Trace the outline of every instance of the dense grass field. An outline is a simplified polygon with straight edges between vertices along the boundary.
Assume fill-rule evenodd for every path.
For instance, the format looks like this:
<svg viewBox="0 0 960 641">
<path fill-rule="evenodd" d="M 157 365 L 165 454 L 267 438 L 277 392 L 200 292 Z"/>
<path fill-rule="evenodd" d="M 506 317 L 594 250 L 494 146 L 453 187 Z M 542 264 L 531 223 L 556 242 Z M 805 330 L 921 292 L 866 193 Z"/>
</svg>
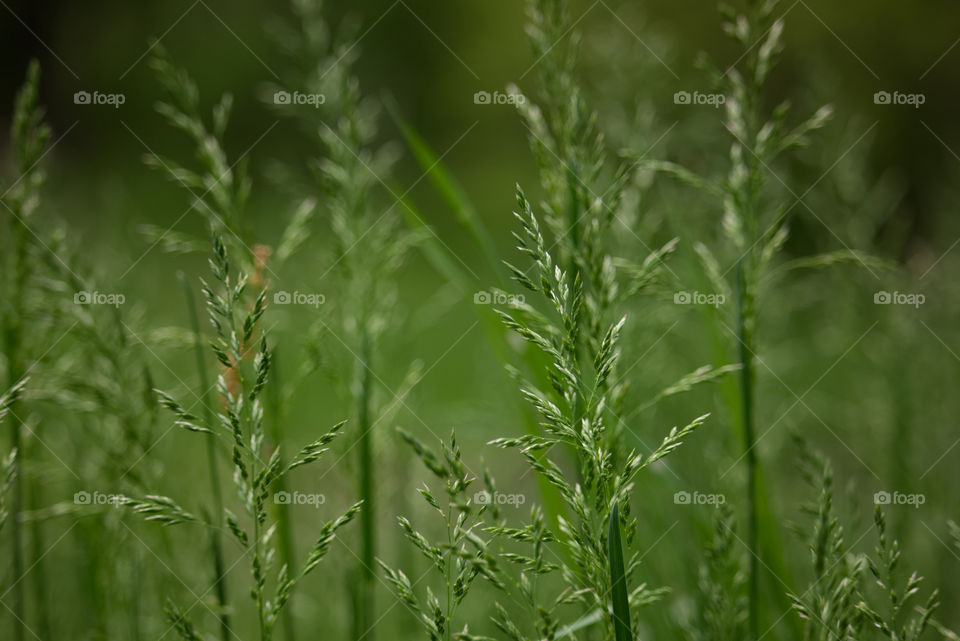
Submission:
<svg viewBox="0 0 960 641">
<path fill-rule="evenodd" d="M 413 2 L 197 3 L 182 5 L 98 3 L 99 17 L 58 2 L 43 17 L 30 5 L 2 5 L 7 135 L 0 142 L 0 640 L 256 641 L 302 639 L 820 641 L 958 639 L 960 591 L 960 410 L 959 249 L 955 101 L 957 8 L 836 8 L 804 1 L 748 0 L 729 6 L 541 0 L 448 8 Z"/>
</svg>

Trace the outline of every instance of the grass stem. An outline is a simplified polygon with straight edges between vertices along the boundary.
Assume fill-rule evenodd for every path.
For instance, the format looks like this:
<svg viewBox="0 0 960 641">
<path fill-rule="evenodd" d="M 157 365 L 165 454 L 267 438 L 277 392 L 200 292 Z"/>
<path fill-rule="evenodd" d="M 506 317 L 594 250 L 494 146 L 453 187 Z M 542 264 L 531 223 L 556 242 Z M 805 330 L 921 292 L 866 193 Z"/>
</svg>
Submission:
<svg viewBox="0 0 960 641">
<path fill-rule="evenodd" d="M 290 568 L 296 568 L 295 549 L 289 505 L 276 503 L 274 509 L 278 530 L 278 544 L 282 561 Z M 271 407 L 270 436 L 274 446 L 279 448 L 282 441 L 282 431 L 280 427 L 282 420 L 282 400 L 279 367 L 276 354 L 274 353 L 272 377 L 274 384 L 270 386 L 268 396 Z M 284 631 L 286 641 L 296 641 L 296 631 L 292 608 L 284 608 L 282 612 Z M 275 488 L 277 493 L 287 492 L 287 485 L 285 476 L 281 476 L 275 480 Z"/>
<path fill-rule="evenodd" d="M 758 582 L 759 563 L 758 534 L 757 480 L 757 461 L 755 449 L 754 420 L 754 394 L 752 337 L 747 329 L 746 316 L 746 285 L 742 261 L 737 268 L 737 330 L 739 370 L 741 402 L 741 419 L 744 442 L 747 479 L 747 544 L 750 552 L 749 558 L 748 595 L 749 602 L 748 619 L 749 638 L 756 640 L 759 633 L 758 614 L 759 587 Z"/>
<path fill-rule="evenodd" d="M 17 403 L 15 399 L 8 407 L 11 433 L 11 448 L 18 453 L 13 462 L 13 481 L 10 490 L 11 495 L 12 531 L 11 537 L 13 578 L 10 589 L 12 593 L 13 641 L 24 641 L 26 633 L 22 517 L 24 506 L 24 464 L 27 458 L 23 442 L 23 425 L 16 411 Z M 26 227 L 19 218 L 13 223 L 16 246 L 14 254 L 12 304 L 4 329 L 4 354 L 7 360 L 7 389 L 12 388 L 21 378 L 24 370 L 22 348 L 22 320 L 24 316 L 23 296 L 25 291 L 27 278 L 27 246 Z"/>
<path fill-rule="evenodd" d="M 201 401 L 206 422 L 211 426 L 215 424 L 215 419 L 209 404 L 209 390 L 211 389 L 205 363 L 203 346 L 193 293 L 184 275 L 178 274 L 185 295 L 191 329 L 194 335 L 194 349 L 201 390 Z M 210 544 L 214 575 L 214 584 L 219 610 L 219 617 L 222 641 L 230 641 L 231 631 L 227 610 L 228 599 L 221 537 L 219 528 L 212 528 Z M 211 433 L 206 439 L 209 477 L 216 523 L 220 523 L 224 510 L 215 439 Z"/>
<path fill-rule="evenodd" d="M 376 504 L 373 485 L 373 454 L 370 413 L 371 393 L 370 358 L 371 354 L 370 331 L 365 322 L 361 334 L 360 357 L 357 376 L 357 405 L 359 440 L 359 489 L 364 508 L 360 515 L 362 538 L 361 568 L 357 606 L 359 629 L 368 641 L 373 641 L 373 622 L 374 613 L 373 592 L 375 575 L 374 571 L 376 552 L 375 527 Z"/>
</svg>

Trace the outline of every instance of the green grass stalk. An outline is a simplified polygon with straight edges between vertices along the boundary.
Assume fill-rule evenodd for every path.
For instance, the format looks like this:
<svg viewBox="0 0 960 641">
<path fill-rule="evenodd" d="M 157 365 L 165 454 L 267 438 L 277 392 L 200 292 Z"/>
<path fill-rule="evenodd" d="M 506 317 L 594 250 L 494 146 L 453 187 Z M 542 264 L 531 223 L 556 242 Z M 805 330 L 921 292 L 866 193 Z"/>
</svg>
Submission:
<svg viewBox="0 0 960 641">
<path fill-rule="evenodd" d="M 748 617 L 748 629 L 751 639 L 757 639 L 759 632 L 759 567 L 758 532 L 757 459 L 755 449 L 754 418 L 754 389 L 752 336 L 747 327 L 746 317 L 747 313 L 746 286 L 742 264 L 737 265 L 737 331 L 739 370 L 739 379 L 741 410 L 741 424 L 744 443 L 747 480 L 747 544 L 750 552 L 749 556 L 748 597 L 749 608 Z"/>
<path fill-rule="evenodd" d="M 29 538 L 30 536 L 29 558 L 34 559 L 31 565 L 30 573 L 33 579 L 32 588 L 35 616 L 35 634 L 42 639 L 52 639 L 48 612 L 46 574 L 42 559 L 48 549 L 43 534 L 42 527 L 43 519 L 34 519 L 30 524 Z M 26 487 L 27 506 L 40 506 L 44 505 L 39 483 L 33 483 Z"/>
<path fill-rule="evenodd" d="M 24 467 L 22 463 L 22 451 L 21 424 L 15 413 L 15 408 L 11 408 L 11 447 L 19 453 L 14 462 L 14 478 L 11 489 L 11 547 L 13 583 L 11 589 L 13 603 L 11 609 L 14 619 L 12 626 L 14 641 L 24 641 L 24 593 L 22 577 L 23 573 L 22 538 L 21 520 L 23 505 L 23 485 L 22 478 Z"/>
<path fill-rule="evenodd" d="M 293 535 L 294 531 L 288 505 L 275 503 L 274 509 L 278 530 L 278 545 L 283 562 L 289 567 L 296 567 L 295 548 Z M 282 432 L 281 428 L 283 409 L 279 368 L 277 363 L 278 357 L 273 355 L 274 371 L 272 377 L 274 384 L 270 387 L 267 395 L 273 419 L 269 424 L 270 428 L 270 438 L 273 442 L 275 448 L 279 448 L 282 440 Z M 284 633 L 286 641 L 296 641 L 296 631 L 292 608 L 283 608 L 282 615 Z M 275 480 L 275 488 L 278 493 L 287 492 L 287 486 L 286 477 L 282 476 Z M 281 465 L 285 462 L 281 456 Z"/>
<path fill-rule="evenodd" d="M 357 618 L 360 633 L 367 639 L 374 641 L 374 599 L 376 551 L 375 523 L 376 519 L 376 504 L 373 485 L 373 469 L 374 465 L 370 415 L 371 393 L 370 359 L 371 355 L 371 339 L 368 324 L 362 320 L 360 358 L 357 365 L 357 393 L 356 397 L 359 435 L 359 492 L 365 508 L 360 514 L 362 539 L 361 562 L 362 560 L 361 577 L 358 587 Z"/>
<path fill-rule="evenodd" d="M 205 362 L 202 337 L 193 293 L 184 275 L 181 272 L 178 276 L 183 289 L 187 305 L 190 327 L 194 337 L 194 351 L 201 389 L 200 401 L 203 406 L 204 417 L 208 425 L 214 424 L 214 414 L 209 404 L 209 392 L 211 388 Z M 214 587 L 219 608 L 218 617 L 223 641 L 230 641 L 231 631 L 227 610 L 228 599 L 223 556 L 222 540 L 219 527 L 211 528 L 211 556 L 214 574 Z M 224 512 L 223 500 L 219 474 L 219 465 L 214 434 L 208 434 L 206 439 L 209 479 L 213 501 L 214 518 L 216 523 L 220 523 Z"/>
<path fill-rule="evenodd" d="M 22 513 L 24 509 L 24 474 L 27 455 L 23 446 L 23 425 L 17 413 L 18 402 L 14 400 L 8 405 L 11 447 L 18 454 L 12 463 L 14 477 L 10 491 L 11 515 L 11 532 L 12 584 L 10 589 L 12 593 L 13 641 L 24 641 L 26 632 L 25 605 Z M 15 242 L 10 314 L 6 319 L 4 330 L 4 353 L 7 359 L 7 389 L 12 388 L 22 377 L 24 373 L 22 322 L 24 311 L 23 297 L 27 278 L 27 229 L 20 217 L 15 214 L 10 220 L 14 228 Z"/>
<path fill-rule="evenodd" d="M 400 117 L 397 110 L 388 102 L 389 112 L 404 136 L 421 169 L 429 176 L 437 191 L 445 200 L 481 251 L 498 287 L 507 291 L 509 280 L 502 275 L 504 264 L 497 254 L 489 232 L 475 206 L 439 156 L 416 130 Z M 401 210 L 408 225 L 415 232 L 423 232 L 423 238 L 418 247 L 427 261 L 465 296 L 472 294 L 474 285 L 473 277 L 458 263 L 458 259 L 430 228 L 420 210 L 407 198 L 401 197 Z M 503 366 L 514 366 L 515 353 L 506 347 L 508 333 L 496 314 L 488 307 L 473 305 L 482 326 L 484 334 L 494 356 Z M 569 520 L 560 491 L 538 474 L 536 479 L 544 510 L 552 526 L 556 526 L 561 519 Z M 538 436 L 540 429 L 535 412 L 523 406 L 523 422 L 526 433 L 532 436 Z M 540 370 L 540 364 L 533 352 L 524 352 L 519 358 L 528 376 Z M 568 561 L 573 561 L 568 550 L 564 548 L 560 551 Z"/>
</svg>

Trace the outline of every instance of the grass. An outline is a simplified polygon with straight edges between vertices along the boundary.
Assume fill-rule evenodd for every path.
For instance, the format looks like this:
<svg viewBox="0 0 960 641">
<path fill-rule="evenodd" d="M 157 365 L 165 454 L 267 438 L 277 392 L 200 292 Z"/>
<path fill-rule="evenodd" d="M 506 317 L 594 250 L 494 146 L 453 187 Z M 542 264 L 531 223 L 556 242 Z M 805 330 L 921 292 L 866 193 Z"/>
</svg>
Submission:
<svg viewBox="0 0 960 641">
<path fill-rule="evenodd" d="M 620 355 L 619 338 L 626 318 L 608 326 L 594 353 L 586 353 L 584 360 L 593 364 L 590 373 L 581 370 L 576 350 L 583 293 L 579 278 L 557 266 L 524 193 L 518 190 L 519 249 L 531 259 L 535 267 L 532 276 L 512 266 L 517 281 L 547 301 L 552 319 L 529 305 L 516 305 L 516 309 L 500 311 L 505 324 L 547 356 L 549 377 L 554 390 L 545 391 L 518 376 L 521 393 L 540 415 L 542 435 L 493 440 L 498 447 L 519 449 L 531 467 L 560 493 L 574 521 L 559 520 L 558 532 L 547 531 L 547 536 L 567 550 L 573 562 L 554 564 L 568 586 L 556 603 L 578 602 L 588 615 L 594 611 L 608 614 L 608 635 L 621 635 L 632 627 L 633 609 L 662 597 L 663 591 L 640 584 L 630 592 L 628 604 L 616 600 L 639 568 L 640 552 L 635 552 L 624 569 L 619 537 L 621 504 L 624 510 L 628 543 L 636 543 L 637 518 L 630 519 L 630 497 L 639 473 L 670 454 L 708 418 L 704 414 L 681 429 L 673 428 L 657 448 L 647 455 L 636 451 L 619 452 L 620 434 L 609 414 L 614 389 L 611 385 Z M 576 454 L 578 474 L 573 478 L 563 472 L 560 464 L 544 454 L 555 450 L 556 446 L 566 447 Z M 549 614 L 550 610 L 538 604 L 538 609 Z"/>
<path fill-rule="evenodd" d="M 365 97 L 352 67 L 359 49 L 337 45 L 335 33 L 328 33 L 320 1 L 294 2 L 294 20 L 278 31 L 277 40 L 290 56 L 285 81 L 273 87 L 273 93 L 304 94 L 323 97 L 322 109 L 304 110 L 287 103 L 273 106 L 304 130 L 317 156 L 311 159 L 305 188 L 292 177 L 290 188 L 312 200 L 326 200 L 335 247 L 330 264 L 310 285 L 320 290 L 327 274 L 336 279 L 336 316 L 318 319 L 310 333 L 317 336 L 334 334 L 352 358 L 350 382 L 351 449 L 356 449 L 356 490 L 365 507 L 360 516 L 361 545 L 352 592 L 355 634 L 372 640 L 378 615 L 375 594 L 379 530 L 379 505 L 377 444 L 380 432 L 406 394 L 398 395 L 389 406 L 378 402 L 375 392 L 386 344 L 396 336 L 390 329 L 397 295 L 394 274 L 402 265 L 416 235 L 404 230 L 387 197 L 395 195 L 388 184 L 392 161 L 388 146 L 379 142 L 380 104 Z M 406 378 L 416 374 L 414 364 Z"/>
<path fill-rule="evenodd" d="M 195 307 L 193 292 L 185 277 L 181 273 L 180 280 L 184 291 L 190 322 L 190 326 L 194 334 L 194 349 L 196 357 L 198 377 L 202 393 L 200 399 L 204 412 L 204 418 L 208 426 L 214 424 L 214 418 L 207 392 L 210 388 L 202 342 L 202 337 Z M 214 528 L 211 532 L 211 551 L 217 603 L 222 612 L 220 616 L 222 638 L 226 641 L 230 638 L 230 620 L 226 608 L 228 603 L 227 588 L 224 580 L 225 568 L 223 557 L 222 541 L 219 528 Z M 212 434 L 208 438 L 206 450 L 213 514 L 223 514 L 224 507 L 219 470 L 220 466 L 216 442 Z"/>
<path fill-rule="evenodd" d="M 44 174 L 38 164 L 49 141 L 51 129 L 43 123 L 43 112 L 38 103 L 40 65 L 34 61 L 28 69 L 26 80 L 16 99 L 11 130 L 16 176 L 5 190 L 2 200 L 6 225 L 4 255 L 3 297 L 5 301 L 1 328 L 7 387 L 12 394 L 5 397 L 4 412 L 10 415 L 9 424 L 11 451 L 17 454 L 9 460 L 8 498 L 12 512 L 16 515 L 11 526 L 10 551 L 13 576 L 20 578 L 26 568 L 23 527 L 19 515 L 30 506 L 23 481 L 30 460 L 23 433 L 27 429 L 19 415 L 25 412 L 17 403 L 20 382 L 28 370 L 29 364 L 38 354 L 27 337 L 25 323 L 31 290 L 31 259 L 43 241 L 29 231 L 28 223 L 36 209 Z M 11 583 L 14 618 L 23 622 L 25 615 L 25 586 L 21 580 Z M 25 627 L 14 622 L 12 638 L 19 641 L 25 638 Z M 36 524 L 30 532 L 35 541 L 39 535 Z M 38 594 L 42 594 L 42 583 L 37 582 Z"/>
<path fill-rule="evenodd" d="M 298 581 L 315 569 L 325 557 L 338 530 L 352 520 L 360 509 L 362 502 L 357 502 L 338 518 L 324 525 L 301 570 L 282 564 L 273 583 L 268 584 L 268 577 L 278 553 L 274 532 L 278 524 L 269 522 L 268 502 L 275 482 L 297 468 L 315 462 L 327 450 L 326 446 L 341 433 L 341 422 L 316 441 L 302 448 L 289 464 L 282 464 L 279 448 L 264 461 L 265 426 L 260 396 L 266 386 L 270 369 L 270 354 L 265 337 L 257 338 L 258 323 L 265 309 L 265 292 L 261 290 L 248 309 L 241 311 L 247 284 L 247 275 L 232 273 L 225 245 L 215 236 L 211 266 L 220 291 L 204 285 L 211 321 L 217 331 L 217 341 L 211 346 L 223 369 L 216 385 L 225 409 L 218 416 L 218 426 L 203 424 L 167 393 L 158 392 L 162 404 L 176 416 L 176 425 L 186 430 L 213 436 L 216 429 L 227 432 L 232 439 L 232 459 L 235 470 L 234 481 L 250 523 L 245 525 L 228 509 L 224 515 L 227 528 L 250 561 L 251 573 L 250 595 L 254 603 L 258 636 L 261 641 L 271 640 L 280 615 Z M 149 495 L 139 499 L 125 499 L 125 505 L 148 520 L 167 526 L 185 523 L 197 523 L 216 528 L 216 523 L 206 523 L 168 497 Z M 184 639 L 202 638 L 183 610 L 172 604 L 167 607 L 170 621 Z M 257 350 L 251 367 L 246 364 L 251 349 Z"/>
<path fill-rule="evenodd" d="M 734 292 L 734 318 L 719 320 L 724 330 L 731 335 L 738 371 L 738 405 L 732 413 L 738 417 L 746 477 L 746 546 L 750 549 L 748 579 L 748 638 L 755 639 L 761 635 L 761 567 L 773 566 L 773 573 L 784 576 L 788 571 L 778 556 L 782 544 L 767 507 L 770 501 L 757 446 L 757 355 L 760 350 L 758 298 L 773 261 L 788 240 L 790 207 L 769 183 L 779 180 L 771 168 L 783 153 L 808 144 L 810 135 L 825 126 L 833 109 L 826 105 L 797 126 L 785 124 L 790 105 L 783 103 L 768 114 L 764 109 L 764 86 L 777 61 L 782 48 L 783 20 L 773 17 L 779 2 L 767 0 L 751 4 L 743 13 L 728 11 L 723 29 L 743 48 L 743 70 L 712 71 L 714 82 L 727 98 L 725 127 L 731 138 L 729 173 L 724 179 L 715 182 L 671 165 L 651 164 L 723 199 L 722 250 L 733 257 L 730 282 L 725 282 L 715 250 L 703 244 L 696 246 L 704 271 L 716 292 Z M 860 263 L 869 270 L 866 261 L 877 262 L 850 250 L 805 259 L 804 265 L 823 267 L 844 262 Z"/>
<path fill-rule="evenodd" d="M 904 606 L 913 597 L 919 598 L 923 578 L 915 572 L 910 575 L 903 588 L 898 590 L 897 568 L 901 554 L 898 541 L 889 539 L 886 514 L 878 504 L 875 509 L 874 520 L 878 542 L 874 556 L 844 554 L 844 530 L 833 510 L 832 466 L 821 455 L 807 451 L 804 456 L 805 475 L 813 488 L 819 492 L 818 502 L 808 510 L 817 518 L 810 539 L 810 548 L 813 570 L 810 586 L 801 596 L 791 595 L 797 611 L 806 624 L 804 639 L 848 639 L 862 638 L 872 626 L 886 639 L 919 639 L 934 621 L 933 616 L 939 607 L 938 592 L 935 588 L 922 604 L 917 606 L 913 616 L 905 616 Z M 878 598 L 868 592 L 865 587 L 868 570 L 879 589 Z M 881 614 L 872 603 L 886 601 L 887 614 Z M 943 634 L 949 639 L 951 633 L 940 626 Z"/>
<path fill-rule="evenodd" d="M 475 581 L 481 576 L 499 588 L 503 587 L 496 563 L 483 536 L 484 524 L 483 518 L 489 506 L 471 500 L 467 491 L 477 479 L 471 477 L 464 462 L 455 434 L 451 434 L 449 444 L 442 443 L 442 454 L 438 455 L 407 432 L 400 433 L 430 472 L 445 484 L 443 502 L 425 485 L 419 492 L 426 503 L 440 515 L 446 536 L 433 544 L 404 517 L 398 517 L 400 527 L 408 541 L 425 556 L 442 582 L 438 596 L 427 586 L 423 600 L 416 596 L 413 584 L 402 570 L 393 568 L 381 560 L 380 565 L 397 597 L 409 608 L 423 626 L 426 637 L 432 640 L 472 639 L 467 623 L 459 633 L 458 609 L 467 597 Z"/>
<path fill-rule="evenodd" d="M 806 317 L 822 293 L 882 287 L 890 265 L 832 235 L 807 243 L 793 183 L 829 167 L 804 167 L 828 130 L 831 109 L 814 107 L 796 122 L 785 105 L 769 107 L 786 28 L 775 0 L 758 0 L 724 12 L 723 28 L 734 39 L 738 64 L 705 74 L 725 103 L 701 144 L 655 160 L 604 125 L 610 105 L 597 97 L 588 29 L 562 0 L 528 0 L 524 23 L 539 77 L 506 87 L 529 145 L 532 170 L 514 185 L 513 251 L 503 251 L 494 216 L 413 122 L 402 99 L 371 97 L 358 43 L 364 35 L 347 21 L 333 28 L 318 0 L 294 0 L 290 18 L 270 25 L 283 61 L 264 91 L 268 107 L 303 145 L 282 152 L 268 171 L 234 151 L 231 95 L 213 102 L 158 43 L 150 63 L 164 97 L 156 109 L 187 150 L 145 159 L 189 199 L 188 231 L 148 231 L 180 273 L 178 289 L 161 276 L 130 305 L 97 305 L 82 294 L 126 285 L 57 221 L 57 190 L 41 169 L 52 139 L 39 104 L 40 68 L 33 63 L 13 108 L 11 181 L 1 198 L 5 230 L 0 240 L 0 329 L 3 375 L 0 421 L 10 436 L 0 459 L 0 535 L 8 552 L 0 590 L 10 638 L 208 639 L 385 638 L 623 641 L 638 639 L 833 641 L 953 639 L 960 584 L 939 567 L 960 549 L 951 483 L 925 461 L 948 457 L 955 434 L 939 426 L 954 414 L 939 344 L 909 343 L 918 382 L 901 385 L 901 350 L 879 353 L 860 336 L 834 363 L 819 341 L 854 339 L 886 309 L 851 297 L 827 332 Z M 675 293 L 695 281 L 731 299 L 704 312 L 705 325 L 691 331 Z M 773 428 L 799 404 L 815 416 L 796 420 L 789 445 Z M 836 376 L 825 396 L 789 394 L 795 384 Z M 951 337 L 952 315 L 924 317 L 922 332 Z M 887 422 L 872 385 L 903 394 Z M 417 192 L 396 187 L 411 169 L 430 186 Z M 799 271 L 842 265 L 858 269 L 802 279 Z M 198 278 L 193 260 L 202 252 L 213 276 Z M 883 491 L 918 503 L 883 505 Z M 159 313 L 168 296 L 188 312 Z M 162 327 L 165 318 L 186 319 L 184 326 Z M 313 95 L 313 104 L 277 98 Z M 680 209 L 710 213 L 697 221 Z M 208 323 L 196 312 L 200 292 Z"/>
</svg>

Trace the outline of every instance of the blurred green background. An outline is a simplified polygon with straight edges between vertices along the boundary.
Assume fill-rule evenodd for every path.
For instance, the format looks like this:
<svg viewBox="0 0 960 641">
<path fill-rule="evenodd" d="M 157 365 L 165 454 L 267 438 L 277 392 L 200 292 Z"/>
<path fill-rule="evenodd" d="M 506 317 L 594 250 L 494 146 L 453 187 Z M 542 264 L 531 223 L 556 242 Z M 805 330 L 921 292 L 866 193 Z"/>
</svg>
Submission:
<svg viewBox="0 0 960 641">
<path fill-rule="evenodd" d="M 227 91 L 234 93 L 237 108 L 230 136 L 237 152 L 247 149 L 275 120 L 255 93 L 284 63 L 263 28 L 285 7 L 270 2 L 153 2 L 37 3 L 8 0 L 0 22 L 5 48 L 2 94 L 10 99 L 29 58 L 40 58 L 45 72 L 43 95 L 58 135 L 77 125 L 57 146 L 56 161 L 72 184 L 98 187 L 84 191 L 112 201 L 79 202 L 78 223 L 85 212 L 99 211 L 98 221 L 124 211 L 124 218 L 162 222 L 172 216 L 164 192 L 137 160 L 146 146 L 158 147 L 164 139 L 152 107 L 159 94 L 145 57 L 151 38 L 161 38 L 176 60 L 194 74 L 209 101 Z M 939 186 L 954 175 L 959 132 L 953 109 L 957 102 L 957 4 L 945 1 L 925 3 L 922 9 L 899 2 L 839 3 L 806 1 L 784 3 L 780 10 L 788 19 L 785 58 L 775 80 L 777 91 L 795 101 L 831 102 L 839 112 L 831 135 L 839 135 L 850 116 L 862 117 L 866 125 L 878 120 L 870 162 L 874 170 L 896 169 L 907 183 L 907 196 L 896 214 L 920 238 L 935 233 Z M 532 175 L 523 130 L 511 109 L 481 109 L 471 101 L 475 90 L 493 91 L 515 81 L 523 88 L 534 86 L 533 60 L 523 33 L 523 8 L 520 2 L 358 2 L 328 2 L 332 24 L 353 23 L 363 36 L 359 69 L 366 93 L 392 95 L 400 102 L 404 114 L 440 152 L 446 150 L 476 121 L 477 125 L 445 158 L 473 194 L 482 194 L 481 213 L 498 230 L 508 225 L 512 182 Z M 704 50 L 718 61 L 733 62 L 737 52 L 720 32 L 714 3 L 686 0 L 669 3 L 605 2 L 573 2 L 571 12 L 586 37 L 583 82 L 612 103 L 600 107 L 629 111 L 641 100 L 653 101 L 667 125 L 687 115 L 671 102 L 674 91 L 703 85 L 694 60 Z M 85 109 L 71 103 L 75 91 L 123 92 L 128 100 L 118 111 Z M 298 140 L 290 123 L 283 123 L 257 144 L 260 163 L 289 149 Z M 924 93 L 927 99 L 921 110 L 887 109 L 873 104 L 873 93 L 880 90 Z M 124 198 L 145 189 L 157 196 L 132 208 Z M 416 168 L 405 164 L 398 182 L 405 186 L 420 176 Z"/>
<path fill-rule="evenodd" d="M 946 624 L 960 624 L 956 552 L 947 541 L 946 520 L 960 518 L 957 382 L 960 370 L 956 273 L 960 264 L 955 183 L 959 167 L 960 5 L 946 0 L 919 3 L 786 1 L 779 8 L 787 20 L 785 55 L 770 85 L 769 103 L 788 98 L 802 115 L 827 102 L 835 106 L 834 120 L 781 171 L 804 204 L 796 208 L 786 259 L 850 245 L 898 262 L 898 270 L 875 275 L 848 267 L 775 282 L 761 310 L 760 457 L 769 474 L 778 522 L 801 520 L 797 506 L 811 497 L 794 474 L 791 432 L 799 433 L 833 458 L 848 515 L 860 515 L 850 529 L 851 543 L 866 550 L 874 491 L 924 492 L 930 499 L 921 509 L 897 506 L 892 517 L 915 566 L 943 591 Z M 236 99 L 226 144 L 233 157 L 248 153 L 255 192 L 247 214 L 256 238 L 274 245 L 295 204 L 272 179 L 277 161 L 296 167 L 316 153 L 291 121 L 280 120 L 263 100 L 285 63 L 267 31 L 287 8 L 280 2 L 203 0 L 178 2 L 37 2 L 2 0 L 0 34 L 5 45 L 0 101 L 4 122 L 29 58 L 39 58 L 44 70 L 41 96 L 54 129 L 45 211 L 66 221 L 85 264 L 96 265 L 102 290 L 123 292 L 132 304 L 159 387 L 181 393 L 196 382 L 189 350 L 148 340 L 150 330 L 187 324 L 177 273 L 206 275 L 206 257 L 165 254 L 140 231 L 144 223 L 204 236 L 205 230 L 179 188 L 141 162 L 148 151 L 184 158 L 191 150 L 156 114 L 153 103 L 163 95 L 147 63 L 151 38 L 160 38 L 174 60 L 197 79 L 206 108 L 227 91 Z M 523 32 L 523 5 L 515 0 L 438 2 L 328 2 L 331 25 L 362 36 L 357 71 L 366 95 L 396 101 L 400 114 L 424 137 L 466 189 L 504 256 L 511 257 L 515 182 L 537 195 L 537 176 L 523 124 L 510 105 L 475 105 L 475 91 L 502 91 L 510 82 L 537 96 L 536 65 Z M 674 104 L 675 91 L 711 91 L 696 61 L 702 51 L 722 67 L 740 55 L 722 34 L 715 3 L 697 0 L 651 3 L 573 1 L 571 12 L 584 39 L 581 77 L 612 151 L 676 161 L 715 175 L 729 150 L 719 110 Z M 536 498 L 536 487 L 520 461 L 482 446 L 493 438 L 522 432 L 522 401 L 484 340 L 470 299 L 457 294 L 415 249 L 400 275 L 400 310 L 378 372 L 388 402 L 411 361 L 422 361 L 427 373 L 396 421 L 427 439 L 456 427 L 476 470 L 484 457 L 504 484 Z M 707 386 L 637 413 L 631 433 L 637 447 L 655 444 L 670 427 L 707 411 L 716 412 L 710 426 L 638 490 L 671 509 L 652 509 L 639 534 L 660 546 L 645 563 L 651 585 L 671 584 L 677 595 L 649 614 L 651 629 L 670 630 L 689 608 L 698 565 L 689 556 L 710 526 L 709 506 L 677 514 L 669 497 L 679 490 L 722 491 L 736 507 L 742 479 L 735 465 L 740 448 L 714 387 Z M 679 281 L 630 311 L 624 358 L 636 379 L 630 396 L 634 407 L 699 364 L 731 362 L 713 351 L 706 322 L 695 309 L 672 306 L 673 289 L 701 289 L 691 245 L 713 238 L 721 214 L 716 204 L 666 180 L 645 190 L 636 221 L 623 222 L 651 248 L 680 235 L 682 244 L 675 266 Z M 475 247 L 404 146 L 395 125 L 384 115 L 381 134 L 403 154 L 389 185 L 398 195 L 405 192 L 437 234 L 474 273 L 477 291 L 490 289 L 492 279 Z M 330 370 L 313 377 L 291 404 L 289 440 L 299 444 L 349 413 L 337 371 L 351 356 L 329 339 Z M 386 429 L 376 445 L 384 465 L 382 544 L 386 558 L 408 555 L 394 530 L 393 515 L 420 511 L 412 490 L 425 476 Z M 153 455 L 166 469 L 164 494 L 183 496 L 202 472 L 202 454 L 180 433 L 160 441 Z M 314 576 L 295 603 L 298 618 L 347 628 L 345 597 Z M 310 311 L 273 310 L 280 375 L 298 358 Z M 318 279 L 316 253 L 309 248 L 277 285 L 289 290 L 329 292 L 335 273 Z M 52 550 L 47 572 L 64 576 L 56 598 L 73 599 L 84 583 L 64 568 L 81 568 L 88 553 L 66 545 Z M 919 309 L 874 306 L 876 291 L 923 292 L 927 302 Z M 154 568 L 177 591 L 183 589 L 170 575 L 204 577 L 187 556 Z M 921 108 L 874 104 L 877 91 L 924 94 Z M 125 94 L 121 107 L 74 104 L 76 91 Z M 332 474 L 324 482 L 337 507 L 354 495 L 348 474 Z M 784 528 L 790 569 L 802 574 L 807 552 Z M 50 497 L 69 497 L 76 484 L 52 474 Z M 647 253 L 634 237 L 621 233 L 617 242 L 638 261 Z M 297 523 L 303 543 L 322 518 L 309 512 Z M 64 628 L 84 619 L 75 607 L 58 602 Z M 72 444 L 64 440 L 50 447 L 73 463 Z M 67 530 L 53 522 L 46 538 L 54 541 Z M 326 243 L 322 227 L 309 242 Z"/>
</svg>

